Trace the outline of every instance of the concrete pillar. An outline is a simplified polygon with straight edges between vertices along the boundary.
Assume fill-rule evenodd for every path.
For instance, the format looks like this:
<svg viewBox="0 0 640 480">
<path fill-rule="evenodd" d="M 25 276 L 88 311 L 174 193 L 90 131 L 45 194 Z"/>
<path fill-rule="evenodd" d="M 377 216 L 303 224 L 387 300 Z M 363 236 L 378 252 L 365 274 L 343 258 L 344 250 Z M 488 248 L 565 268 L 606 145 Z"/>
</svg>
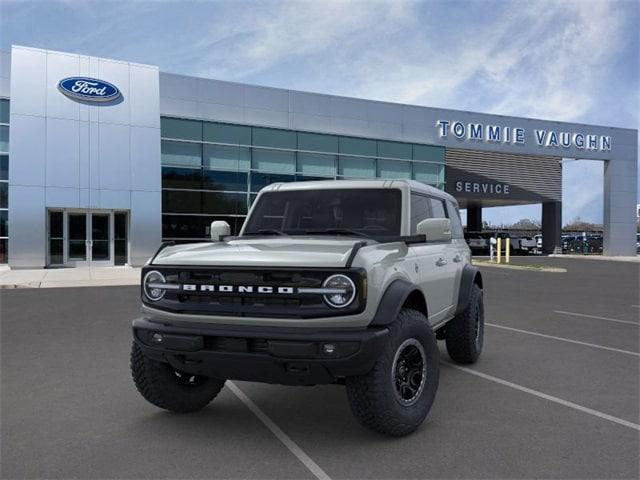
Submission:
<svg viewBox="0 0 640 480">
<path fill-rule="evenodd" d="M 604 255 L 619 256 L 636 256 L 636 215 L 637 191 L 637 143 L 630 148 L 632 154 L 627 158 L 617 158 L 605 162 L 604 175 L 603 224 L 604 228 L 603 249 Z"/>
<path fill-rule="evenodd" d="M 544 202 L 542 205 L 542 242 L 543 240 L 542 250 L 544 254 L 558 253 L 562 253 L 561 246 L 562 211 L 562 202 L 552 201 L 550 202 Z"/>
<path fill-rule="evenodd" d="M 478 232 L 482 230 L 482 206 L 467 206 L 467 231 L 478 231 Z"/>
</svg>

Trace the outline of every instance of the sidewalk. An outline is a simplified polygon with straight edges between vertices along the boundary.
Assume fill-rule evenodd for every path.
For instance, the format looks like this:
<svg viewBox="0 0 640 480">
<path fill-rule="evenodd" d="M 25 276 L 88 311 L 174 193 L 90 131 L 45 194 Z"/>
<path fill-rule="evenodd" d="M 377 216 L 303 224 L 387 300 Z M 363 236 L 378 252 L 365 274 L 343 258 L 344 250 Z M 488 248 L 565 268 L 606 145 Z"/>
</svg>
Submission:
<svg viewBox="0 0 640 480">
<path fill-rule="evenodd" d="M 140 285 L 140 269 L 126 266 L 92 268 L 91 267 L 46 269 L 20 269 L 14 270 L 6 268 L 0 270 L 0 288 L 44 288 L 67 287 L 100 286 L 135 285 Z"/>
</svg>

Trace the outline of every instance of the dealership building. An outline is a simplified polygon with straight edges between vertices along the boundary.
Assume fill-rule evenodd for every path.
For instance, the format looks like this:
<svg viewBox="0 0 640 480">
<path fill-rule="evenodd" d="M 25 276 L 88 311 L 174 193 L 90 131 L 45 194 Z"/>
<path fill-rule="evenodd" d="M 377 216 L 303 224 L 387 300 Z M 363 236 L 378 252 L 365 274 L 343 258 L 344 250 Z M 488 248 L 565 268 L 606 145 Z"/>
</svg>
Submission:
<svg viewBox="0 0 640 480">
<path fill-rule="evenodd" d="M 562 194 L 562 160 L 568 158 L 604 161 L 604 253 L 608 255 L 636 255 L 637 130 L 530 119 L 391 103 L 258 86 L 165 73 L 153 66 L 13 45 L 11 52 L 0 52 L 0 262 L 15 268 L 100 265 L 143 264 L 163 240 L 190 241 L 208 238 L 210 222 L 225 219 L 237 233 L 257 192 L 269 183 L 325 179 L 412 178 L 453 194 L 467 211 L 467 230 L 481 231 L 483 207 L 541 204 L 544 252 L 556 252 L 561 242 Z"/>
</svg>

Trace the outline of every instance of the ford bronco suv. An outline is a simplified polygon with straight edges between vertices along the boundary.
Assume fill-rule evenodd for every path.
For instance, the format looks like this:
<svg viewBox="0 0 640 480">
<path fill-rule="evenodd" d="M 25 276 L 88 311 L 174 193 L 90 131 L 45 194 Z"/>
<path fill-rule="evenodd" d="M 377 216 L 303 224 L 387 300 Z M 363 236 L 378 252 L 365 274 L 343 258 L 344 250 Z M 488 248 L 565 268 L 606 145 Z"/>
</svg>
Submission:
<svg viewBox="0 0 640 480">
<path fill-rule="evenodd" d="M 164 244 L 142 269 L 142 317 L 133 321 L 132 375 L 140 394 L 155 406 L 175 412 L 192 412 L 203 408 L 221 391 L 227 379 L 291 385 L 344 384 L 353 414 L 364 426 L 385 434 L 399 436 L 413 432 L 424 420 L 434 401 L 439 379 L 439 352 L 437 338 L 445 341 L 449 356 L 456 362 L 475 363 L 483 346 L 483 284 L 479 270 L 471 265 L 469 249 L 465 243 L 456 200 L 442 191 L 411 180 L 339 180 L 268 185 L 258 195 L 238 236 L 231 237 L 226 222 L 212 222 L 210 242 L 176 245 Z"/>
</svg>

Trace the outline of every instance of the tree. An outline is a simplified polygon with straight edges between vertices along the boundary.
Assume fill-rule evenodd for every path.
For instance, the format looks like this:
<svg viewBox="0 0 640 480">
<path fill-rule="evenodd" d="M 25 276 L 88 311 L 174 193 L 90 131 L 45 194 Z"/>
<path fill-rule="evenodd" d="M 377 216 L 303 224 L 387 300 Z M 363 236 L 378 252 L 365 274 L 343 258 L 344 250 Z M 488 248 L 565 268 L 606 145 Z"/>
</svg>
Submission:
<svg viewBox="0 0 640 480">
<path fill-rule="evenodd" d="M 575 231 L 579 232 L 584 231 L 600 231 L 603 229 L 603 225 L 584 221 L 578 216 L 577 216 L 563 227 L 563 230 L 568 231 Z"/>
<path fill-rule="evenodd" d="M 513 224 L 508 228 L 519 230 L 538 230 L 542 227 L 539 221 L 531 219 L 521 219 Z"/>
</svg>

